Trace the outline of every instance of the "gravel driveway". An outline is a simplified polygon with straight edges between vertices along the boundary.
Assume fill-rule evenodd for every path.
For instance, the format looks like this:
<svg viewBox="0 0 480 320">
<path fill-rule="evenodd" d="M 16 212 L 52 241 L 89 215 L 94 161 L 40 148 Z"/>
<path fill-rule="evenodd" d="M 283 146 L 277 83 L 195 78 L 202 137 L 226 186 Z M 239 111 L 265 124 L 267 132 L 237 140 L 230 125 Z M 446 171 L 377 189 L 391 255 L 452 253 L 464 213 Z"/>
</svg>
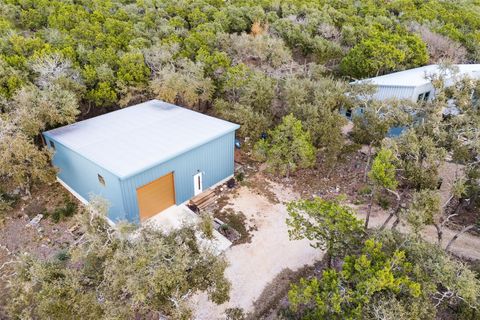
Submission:
<svg viewBox="0 0 480 320">
<path fill-rule="evenodd" d="M 308 241 L 289 241 L 286 222 L 287 212 L 283 202 L 299 198 L 297 194 L 271 182 L 271 188 L 280 203 L 273 203 L 250 187 L 241 187 L 236 196 L 229 201 L 232 205 L 227 205 L 226 208 L 231 208 L 237 212 L 243 212 L 249 224 L 255 226 L 257 230 L 252 231 L 252 242 L 231 247 L 225 253 L 230 265 L 226 270 L 226 275 L 232 284 L 229 302 L 219 306 L 209 302 L 204 294 L 196 296 L 192 300 L 196 310 L 196 319 L 205 320 L 224 319 L 224 309 L 235 307 L 243 308 L 245 312 L 253 312 L 253 303 L 261 294 L 266 285 L 274 279 L 285 268 L 296 270 L 306 265 L 312 264 L 324 255 L 320 250 L 311 248 Z"/>
</svg>

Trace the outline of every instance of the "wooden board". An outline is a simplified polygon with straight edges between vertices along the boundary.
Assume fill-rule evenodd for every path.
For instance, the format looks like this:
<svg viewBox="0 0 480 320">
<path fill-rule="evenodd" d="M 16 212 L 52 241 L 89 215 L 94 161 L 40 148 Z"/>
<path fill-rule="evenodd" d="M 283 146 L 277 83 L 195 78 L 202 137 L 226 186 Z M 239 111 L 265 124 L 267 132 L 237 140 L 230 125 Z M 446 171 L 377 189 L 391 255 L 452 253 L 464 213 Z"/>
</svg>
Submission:
<svg viewBox="0 0 480 320">
<path fill-rule="evenodd" d="M 189 204 L 195 205 L 198 209 L 202 210 L 209 206 L 209 205 L 214 203 L 216 199 L 216 195 L 214 190 L 210 189 L 212 190 L 207 190 L 191 199 Z"/>
<path fill-rule="evenodd" d="M 140 220 L 143 221 L 160 212 L 175 204 L 175 199 L 174 176 L 172 172 L 137 189 L 137 197 L 139 209 Z"/>
</svg>

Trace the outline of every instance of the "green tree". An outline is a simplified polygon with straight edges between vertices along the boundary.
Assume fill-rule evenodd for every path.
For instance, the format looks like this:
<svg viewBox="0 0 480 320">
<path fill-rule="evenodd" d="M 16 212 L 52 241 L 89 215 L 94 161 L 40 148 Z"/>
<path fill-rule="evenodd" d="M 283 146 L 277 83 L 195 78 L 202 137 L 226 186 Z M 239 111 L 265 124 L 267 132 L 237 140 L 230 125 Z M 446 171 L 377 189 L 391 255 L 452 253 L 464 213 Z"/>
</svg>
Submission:
<svg viewBox="0 0 480 320">
<path fill-rule="evenodd" d="M 470 313 L 470 317 L 475 318 L 478 307 L 480 303 L 480 282 L 476 273 L 470 269 L 464 262 L 458 260 L 443 249 L 418 237 L 390 231 L 376 234 L 377 241 L 382 242 L 384 247 L 387 252 L 397 251 L 400 245 L 413 269 L 414 280 L 420 283 L 422 288 L 421 307 L 417 310 L 420 314 L 413 315 L 415 319 L 436 319 L 441 315 L 446 315 L 450 313 L 452 317 L 460 317 L 463 312 Z"/>
<path fill-rule="evenodd" d="M 282 18 L 274 22 L 273 26 L 272 26 L 276 33 L 280 35 L 291 48 L 299 51 L 304 55 L 312 59 L 318 63 L 324 63 L 333 59 L 337 59 L 342 56 L 342 50 L 339 44 L 333 41 L 331 41 L 320 36 L 313 32 L 314 26 L 309 27 L 293 21 L 289 18 Z M 321 25 L 317 25 L 319 30 Z M 314 20 L 318 22 L 318 19 Z"/>
<path fill-rule="evenodd" d="M 342 204 L 337 200 L 328 201 L 317 197 L 312 200 L 302 200 L 290 202 L 287 206 L 288 215 L 287 224 L 289 227 L 289 235 L 291 239 L 307 239 L 311 241 L 311 246 L 322 250 L 326 250 L 328 256 L 329 266 L 335 257 L 341 257 L 355 249 L 359 244 L 364 235 L 361 222 L 360 220 L 356 218 L 355 213 L 347 206 Z"/>
<path fill-rule="evenodd" d="M 0 119 L 0 181 L 2 181 L 2 186 L 9 190 L 19 187 L 29 194 L 32 186 L 36 183 L 48 183 L 53 182 L 55 178 L 56 170 L 49 165 L 51 158 L 51 153 L 47 150 L 41 150 L 34 144 L 33 139 L 27 136 L 23 133 L 12 129 L 9 124 Z"/>
<path fill-rule="evenodd" d="M 351 103 L 348 92 L 348 87 L 345 83 L 333 79 L 320 73 L 318 66 L 310 65 L 305 72 L 309 74 L 306 78 L 303 73 L 295 76 L 289 75 L 283 84 L 282 96 L 286 110 L 302 121 L 304 128 L 310 132 L 314 146 L 321 150 L 327 167 L 333 172 L 335 163 L 337 163 L 343 147 L 345 143 L 345 139 L 342 128 L 346 121 L 339 112 L 340 106 Z"/>
<path fill-rule="evenodd" d="M 18 70 L 7 64 L 0 55 L 0 97 L 9 98 L 14 95 L 15 91 L 19 89 L 26 81 L 26 75 L 22 71 Z"/>
<path fill-rule="evenodd" d="M 373 187 L 370 201 L 365 222 L 365 230 L 368 226 L 374 199 L 378 192 L 385 190 L 395 195 L 397 199 L 398 205 L 397 209 L 394 210 L 392 214 L 398 214 L 397 210 L 399 209 L 400 203 L 400 195 L 396 191 L 398 184 L 396 177 L 396 171 L 395 158 L 392 150 L 381 148 L 377 154 L 373 162 L 372 167 L 368 174 L 369 179 Z M 391 219 L 387 219 L 386 224 Z"/>
<path fill-rule="evenodd" d="M 272 122 L 269 116 L 254 110 L 251 106 L 238 103 L 234 103 L 221 99 L 216 99 L 214 102 L 214 108 L 216 115 L 224 119 L 240 124 L 240 128 L 237 132 L 239 137 L 247 139 L 245 141 L 250 141 L 257 142 L 253 139 L 258 139 L 262 133 L 267 131 Z"/>
<path fill-rule="evenodd" d="M 344 74 L 350 75 L 357 78 L 382 74 L 399 69 L 405 69 L 423 65 L 428 62 L 428 56 L 426 46 L 418 36 L 406 34 L 396 34 L 388 32 L 380 32 L 376 31 L 371 33 L 350 50 L 341 63 L 341 68 Z"/>
<path fill-rule="evenodd" d="M 120 57 L 119 62 L 119 68 L 117 74 L 118 82 L 124 85 L 133 85 L 146 84 L 146 83 L 150 76 L 150 71 L 146 65 L 145 66 L 144 57 L 142 53 L 138 52 L 139 53 L 127 53 Z"/>
<path fill-rule="evenodd" d="M 109 82 L 99 82 L 98 84 L 87 92 L 85 98 L 96 106 L 100 106 L 105 107 L 112 106 L 117 100 L 117 94 L 115 90 Z"/>
<path fill-rule="evenodd" d="M 228 68 L 220 80 L 221 84 L 221 89 L 224 94 L 224 99 L 234 103 L 238 103 L 248 107 L 253 111 L 264 115 L 272 119 L 273 117 L 273 102 L 275 95 L 276 80 L 258 71 L 255 71 L 242 64 L 238 64 L 238 65 Z M 235 109 L 230 111 L 234 113 Z"/>
<path fill-rule="evenodd" d="M 316 160 L 315 153 L 315 149 L 312 144 L 309 133 L 303 130 L 302 123 L 291 114 L 284 117 L 279 125 L 274 129 L 269 131 L 269 137 L 267 141 L 261 140 L 255 144 L 255 152 L 260 159 L 265 158 L 270 170 L 288 176 L 293 172 L 300 168 L 307 168 L 313 166 Z"/>
<path fill-rule="evenodd" d="M 367 173 L 370 165 L 372 154 L 373 147 L 380 147 L 381 143 L 388 133 L 391 128 L 397 126 L 407 126 L 411 124 L 411 116 L 408 111 L 411 104 L 407 101 L 387 100 L 389 101 L 380 101 L 374 98 L 371 94 L 368 94 L 360 100 L 359 106 L 350 111 L 352 112 L 354 125 L 351 133 L 353 140 L 357 143 L 368 145 L 367 162 L 365 169 L 365 182 L 367 178 Z M 364 90 L 371 90 L 368 87 Z"/>
<path fill-rule="evenodd" d="M 410 313 L 413 319 L 421 318 L 415 312 L 420 300 L 422 286 L 415 279 L 412 266 L 407 259 L 404 251 L 399 250 L 389 253 L 382 249 L 382 244 L 370 239 L 365 241 L 364 247 L 359 255 L 350 255 L 346 257 L 340 271 L 329 269 L 323 271 L 321 278 L 314 278 L 310 280 L 302 279 L 299 284 L 293 285 L 288 295 L 291 307 L 295 312 L 301 307 L 302 319 L 350 319 L 373 318 L 369 311 L 372 304 L 376 304 L 385 297 L 402 302 L 402 306 Z"/>
<path fill-rule="evenodd" d="M 412 200 L 406 214 L 407 222 L 412 228 L 415 235 L 420 236 L 420 232 L 428 225 L 434 225 L 437 231 L 437 244 L 440 248 L 442 245 L 444 228 L 450 220 L 452 218 L 458 215 L 460 206 L 457 206 L 457 209 L 450 213 L 446 209 L 451 200 L 455 198 L 459 199 L 465 192 L 464 180 L 460 179 L 453 184 L 450 198 L 445 203 L 441 203 L 439 191 L 426 189 L 415 192 Z M 444 249 L 448 251 L 454 242 L 464 233 L 470 230 L 477 228 L 477 224 L 473 224 L 465 225 L 450 239 Z"/>
<path fill-rule="evenodd" d="M 414 193 L 412 200 L 406 214 L 408 224 L 412 227 L 412 231 L 419 236 L 420 231 L 427 225 L 431 225 L 435 224 L 437 217 L 441 211 L 440 197 L 437 191 L 426 189 Z M 438 243 L 440 244 L 441 239 L 441 235 L 440 224 L 436 224 L 438 233 Z"/>
<path fill-rule="evenodd" d="M 224 270 L 227 265 L 225 260 L 197 241 L 195 228 L 186 227 L 166 234 L 148 227 L 139 229 L 131 233 L 134 226 L 121 224 L 114 230 L 103 217 L 107 206 L 97 198 L 92 198 L 89 212 L 82 215 L 82 227 L 84 235 L 79 243 L 66 252 L 50 260 L 41 260 L 27 256 L 21 259 L 11 282 L 11 298 L 8 304 L 8 309 L 12 317 L 21 317 L 60 319 L 86 318 L 93 319 L 168 317 L 172 319 L 187 319 L 191 317 L 191 311 L 188 304 L 188 298 L 196 292 L 206 291 L 210 299 L 217 303 L 224 303 L 228 298 L 230 285 L 223 275 Z"/>
<path fill-rule="evenodd" d="M 8 189 L 19 187 L 29 194 L 32 186 L 36 183 L 52 182 L 56 172 L 54 168 L 50 166 L 51 154 L 47 149 L 41 149 L 35 144 L 35 140 L 43 130 L 61 124 L 67 124 L 73 122 L 78 112 L 78 103 L 76 95 L 72 92 L 61 88 L 58 84 L 52 84 L 42 89 L 32 85 L 18 90 L 9 102 L 4 107 L 5 111 L 0 118 L 0 179 L 3 185 L 8 186 Z"/>
<path fill-rule="evenodd" d="M 470 315 L 466 319 L 475 318 L 479 304 L 480 282 L 473 271 L 440 248 L 421 239 L 393 231 L 385 231 L 373 235 L 374 237 L 366 240 L 360 252 L 353 250 L 344 259 L 339 269 L 327 268 L 320 274 L 307 279 L 303 278 L 297 283 L 293 284 L 289 292 L 290 312 L 286 314 L 296 319 L 397 319 L 406 320 L 437 319 L 439 315 L 446 316 Z"/>
<path fill-rule="evenodd" d="M 408 185 L 413 188 L 418 190 L 427 188 L 432 189 L 437 188 L 439 181 L 439 174 L 438 169 L 445 160 L 445 149 L 437 145 L 432 136 L 417 134 L 412 128 L 396 139 L 390 140 L 386 143 L 391 145 L 390 149 L 394 150 L 395 155 L 398 160 L 398 166 Z"/>
<path fill-rule="evenodd" d="M 18 130 L 20 130 L 29 137 L 34 137 L 40 134 L 45 129 L 74 122 L 79 112 L 79 106 L 76 94 L 68 90 L 63 89 L 58 85 L 54 84 L 42 89 L 32 86 L 25 87 L 18 91 L 12 99 L 8 107 L 8 114 L 9 118 L 16 126 Z"/>
<path fill-rule="evenodd" d="M 204 77 L 204 67 L 202 63 L 194 63 L 187 59 L 178 61 L 177 66 L 167 65 L 163 66 L 161 69 L 156 71 L 154 80 L 150 83 L 150 88 L 157 98 L 164 100 L 171 103 L 175 103 L 195 109 L 200 109 L 201 104 L 209 103 L 212 97 L 215 87 L 211 78 Z"/>
<path fill-rule="evenodd" d="M 386 189 L 395 190 L 398 185 L 396 178 L 396 168 L 394 163 L 395 159 L 392 150 L 382 148 L 377 154 L 373 161 L 372 168 L 368 174 L 369 177 L 372 182 L 381 187 Z"/>
</svg>

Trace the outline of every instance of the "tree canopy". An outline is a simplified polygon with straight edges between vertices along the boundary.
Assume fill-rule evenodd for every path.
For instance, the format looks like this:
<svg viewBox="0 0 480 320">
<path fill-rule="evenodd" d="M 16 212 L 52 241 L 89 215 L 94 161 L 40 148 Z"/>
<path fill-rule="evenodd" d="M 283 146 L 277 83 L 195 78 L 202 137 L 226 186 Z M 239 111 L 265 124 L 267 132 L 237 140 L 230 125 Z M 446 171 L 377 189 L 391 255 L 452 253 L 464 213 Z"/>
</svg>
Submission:
<svg viewBox="0 0 480 320">
<path fill-rule="evenodd" d="M 411 315 L 410 319 L 419 319 L 423 317 L 419 312 L 421 308 L 420 298 L 422 287 L 420 283 L 415 281 L 412 265 L 408 262 L 404 251 L 398 250 L 391 253 L 387 252 L 382 248 L 382 244 L 370 239 L 365 242 L 360 254 L 345 257 L 341 270 L 330 269 L 324 270 L 320 279 L 315 278 L 311 280 L 302 279 L 298 285 L 293 285 L 289 293 L 289 299 L 295 311 L 301 305 L 307 306 L 302 312 L 302 319 L 349 319 L 372 318 L 374 311 L 373 305 L 381 304 L 382 297 L 388 303 L 397 299 L 402 300 L 402 310 L 385 310 L 396 312 L 405 312 L 400 319 L 407 319 L 407 314 Z"/>
<path fill-rule="evenodd" d="M 289 203 L 287 207 L 288 214 L 287 223 L 289 227 L 289 235 L 291 239 L 306 239 L 310 240 L 313 247 L 325 250 L 329 256 L 330 261 L 336 257 L 342 257 L 348 252 L 355 249 L 359 244 L 364 235 L 361 223 L 356 217 L 353 211 L 347 206 L 339 202 L 339 200 L 324 200 L 318 197 L 311 200 L 300 200 Z"/>
<path fill-rule="evenodd" d="M 230 284 L 223 274 L 227 265 L 226 260 L 201 244 L 197 239 L 200 231 L 193 226 L 187 226 L 179 230 L 175 230 L 167 234 L 157 229 L 146 227 L 136 230 L 134 226 L 122 224 L 113 229 L 100 212 L 105 208 L 104 202 L 98 199 L 91 199 L 90 213 L 82 213 L 82 230 L 84 234 L 76 245 L 50 259 L 44 260 L 26 256 L 21 257 L 14 276 L 10 281 L 10 291 L 11 297 L 7 307 L 12 318 L 87 319 L 110 319 L 115 318 L 126 319 L 138 317 L 169 317 L 173 319 L 188 319 L 191 315 L 187 299 L 198 291 L 206 291 L 210 299 L 218 304 L 228 300 Z"/>
<path fill-rule="evenodd" d="M 369 76 L 419 66 L 431 61 L 439 62 L 438 52 L 442 47 L 446 53 L 442 59 L 458 62 L 478 60 L 480 50 L 479 19 L 476 1 L 450 2 L 431 0 L 421 2 L 408 0 L 388 1 L 345 1 L 339 2 L 302 0 L 221 2 L 217 0 L 173 1 L 111 1 L 85 0 L 74 2 L 64 0 L 42 1 L 7 0 L 0 4 L 0 108 L 2 120 L 22 127 L 23 143 L 38 145 L 40 131 L 149 99 L 158 98 L 218 116 L 242 124 L 239 135 L 250 140 L 252 146 L 266 132 L 280 123 L 282 118 L 292 113 L 309 132 L 313 145 L 322 151 L 329 166 L 333 167 L 343 147 L 342 126 L 345 122 L 338 113 L 339 108 L 354 105 L 355 96 L 345 79 Z M 20 180 L 2 172 L 0 177 L 7 185 L 23 186 L 37 179 Z M 46 161 L 39 158 L 37 170 L 44 170 L 47 176 L 48 155 L 44 154 Z M 33 146 L 27 157 L 38 158 Z M 40 176 L 27 170 L 23 176 Z"/>
<path fill-rule="evenodd" d="M 284 117 L 281 123 L 274 129 L 269 131 L 269 138 L 265 140 L 259 140 L 255 146 L 257 157 L 265 158 L 270 170 L 287 176 L 299 168 L 307 168 L 314 165 L 316 158 L 315 149 L 311 142 L 311 139 L 308 131 L 304 131 L 301 121 L 297 119 L 291 114 Z"/>
</svg>

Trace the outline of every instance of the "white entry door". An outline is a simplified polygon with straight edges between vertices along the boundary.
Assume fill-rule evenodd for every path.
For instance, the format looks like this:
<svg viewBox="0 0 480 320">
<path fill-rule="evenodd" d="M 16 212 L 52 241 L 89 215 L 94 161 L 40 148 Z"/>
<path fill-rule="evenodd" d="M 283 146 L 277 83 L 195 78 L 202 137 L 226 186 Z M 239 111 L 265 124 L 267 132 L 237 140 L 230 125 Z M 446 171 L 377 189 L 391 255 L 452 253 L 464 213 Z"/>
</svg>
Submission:
<svg viewBox="0 0 480 320">
<path fill-rule="evenodd" d="M 203 183 L 202 172 L 200 172 L 193 176 L 194 182 L 194 194 L 195 196 L 201 193 L 202 193 L 203 189 Z"/>
</svg>

